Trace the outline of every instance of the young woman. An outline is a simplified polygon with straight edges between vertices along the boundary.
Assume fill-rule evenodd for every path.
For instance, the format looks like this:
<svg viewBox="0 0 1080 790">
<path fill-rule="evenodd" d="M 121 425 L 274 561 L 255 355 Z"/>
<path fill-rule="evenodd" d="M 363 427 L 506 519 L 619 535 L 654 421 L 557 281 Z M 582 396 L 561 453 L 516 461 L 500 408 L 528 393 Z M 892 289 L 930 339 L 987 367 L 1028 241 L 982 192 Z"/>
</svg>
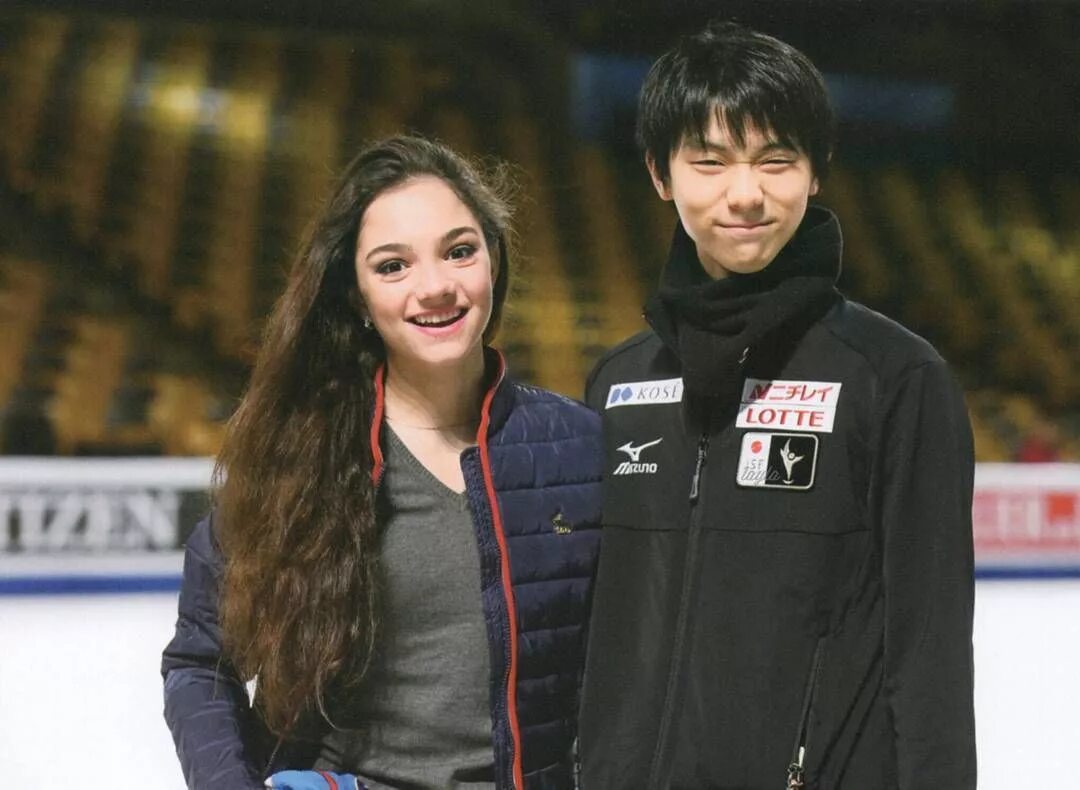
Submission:
<svg viewBox="0 0 1080 790">
<path fill-rule="evenodd" d="M 214 513 L 197 527 L 188 541 L 176 634 L 164 652 L 165 713 L 190 788 L 272 787 L 465 788 L 571 788 L 573 781 L 577 697 L 590 588 L 599 539 L 600 443 L 598 417 L 574 401 L 509 380 L 501 356 L 487 346 L 500 324 L 510 275 L 508 204 L 463 159 L 441 145 L 416 137 L 396 137 L 367 148 L 350 164 L 292 269 L 285 293 L 274 310 L 247 394 L 232 420 L 218 466 Z"/>
</svg>

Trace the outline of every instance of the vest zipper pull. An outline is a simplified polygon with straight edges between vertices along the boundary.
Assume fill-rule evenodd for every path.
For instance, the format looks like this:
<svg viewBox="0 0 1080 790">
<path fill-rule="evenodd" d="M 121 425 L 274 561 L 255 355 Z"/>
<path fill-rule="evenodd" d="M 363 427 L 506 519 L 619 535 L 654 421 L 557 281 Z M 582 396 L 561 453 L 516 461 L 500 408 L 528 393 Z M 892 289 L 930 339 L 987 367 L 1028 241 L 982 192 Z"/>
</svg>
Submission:
<svg viewBox="0 0 1080 790">
<path fill-rule="evenodd" d="M 690 500 L 692 503 L 697 501 L 699 492 L 700 475 L 706 459 L 708 444 L 708 433 L 701 436 L 698 442 L 696 464 L 692 479 L 690 494 Z"/>
</svg>

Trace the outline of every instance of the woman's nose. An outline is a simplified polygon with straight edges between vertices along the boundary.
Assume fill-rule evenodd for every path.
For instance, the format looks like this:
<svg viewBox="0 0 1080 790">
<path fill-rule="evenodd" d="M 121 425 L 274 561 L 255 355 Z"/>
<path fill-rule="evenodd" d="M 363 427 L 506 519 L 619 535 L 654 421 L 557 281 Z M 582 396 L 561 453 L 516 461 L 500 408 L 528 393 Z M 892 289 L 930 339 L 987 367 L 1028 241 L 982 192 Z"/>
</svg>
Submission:
<svg viewBox="0 0 1080 790">
<path fill-rule="evenodd" d="M 416 295 L 418 299 L 425 300 L 439 299 L 453 292 L 454 288 L 453 281 L 441 261 L 425 263 L 419 267 Z"/>
</svg>

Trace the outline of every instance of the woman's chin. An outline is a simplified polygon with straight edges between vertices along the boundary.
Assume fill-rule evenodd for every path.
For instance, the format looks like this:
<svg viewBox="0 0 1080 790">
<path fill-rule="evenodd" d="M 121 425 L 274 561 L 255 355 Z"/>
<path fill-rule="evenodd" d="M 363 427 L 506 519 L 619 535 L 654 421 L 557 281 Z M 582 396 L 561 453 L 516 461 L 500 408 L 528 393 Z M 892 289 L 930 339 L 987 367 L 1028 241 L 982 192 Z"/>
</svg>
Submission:
<svg viewBox="0 0 1080 790">
<path fill-rule="evenodd" d="M 434 342 L 427 342 L 418 347 L 397 350 L 389 349 L 389 355 L 392 361 L 396 359 L 401 363 L 422 368 L 435 368 L 449 370 L 465 366 L 482 355 L 482 343 L 477 339 L 469 343 L 463 342 L 464 338 L 442 338 Z"/>
</svg>

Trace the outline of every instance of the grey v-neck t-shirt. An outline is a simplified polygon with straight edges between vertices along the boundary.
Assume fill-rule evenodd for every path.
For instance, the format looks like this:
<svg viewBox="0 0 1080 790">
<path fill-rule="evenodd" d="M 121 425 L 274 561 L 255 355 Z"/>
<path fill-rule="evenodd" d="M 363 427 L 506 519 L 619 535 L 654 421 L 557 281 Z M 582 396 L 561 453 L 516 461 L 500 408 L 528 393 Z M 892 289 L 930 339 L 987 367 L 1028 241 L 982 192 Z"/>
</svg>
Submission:
<svg viewBox="0 0 1080 790">
<path fill-rule="evenodd" d="M 467 498 L 443 485 L 412 454 L 391 429 L 384 430 L 385 467 L 382 489 L 384 520 L 380 551 L 381 621 L 375 657 L 357 700 L 346 701 L 351 729 L 331 731 L 324 739 L 317 768 L 350 772 L 359 775 L 371 788 L 401 790 L 494 789 L 489 646 L 482 605 L 478 548 Z"/>
</svg>

